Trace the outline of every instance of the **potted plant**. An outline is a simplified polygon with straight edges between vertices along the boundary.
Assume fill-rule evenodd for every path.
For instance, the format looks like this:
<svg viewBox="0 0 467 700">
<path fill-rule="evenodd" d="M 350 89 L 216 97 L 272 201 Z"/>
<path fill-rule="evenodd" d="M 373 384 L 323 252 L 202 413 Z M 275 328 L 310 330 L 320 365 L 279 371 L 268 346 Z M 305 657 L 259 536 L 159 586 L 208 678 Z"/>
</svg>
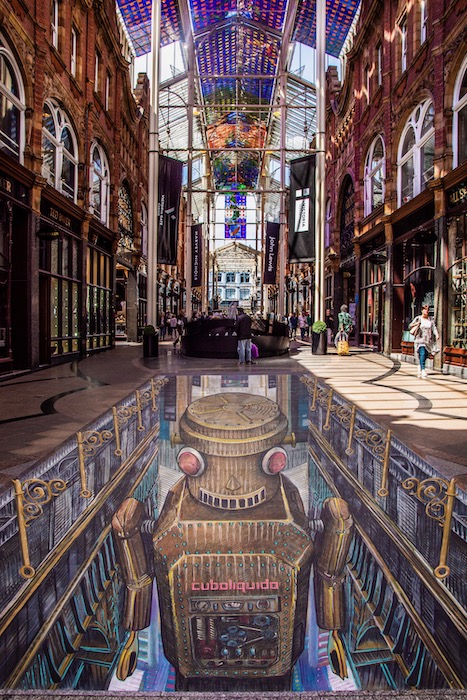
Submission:
<svg viewBox="0 0 467 700">
<path fill-rule="evenodd" d="M 144 327 L 143 332 L 143 358 L 149 358 L 158 357 L 158 333 L 156 329 L 153 325 L 149 324 Z"/>
<path fill-rule="evenodd" d="M 311 328 L 312 332 L 312 354 L 322 355 L 327 354 L 327 325 L 324 321 L 318 320 L 313 323 Z"/>
</svg>

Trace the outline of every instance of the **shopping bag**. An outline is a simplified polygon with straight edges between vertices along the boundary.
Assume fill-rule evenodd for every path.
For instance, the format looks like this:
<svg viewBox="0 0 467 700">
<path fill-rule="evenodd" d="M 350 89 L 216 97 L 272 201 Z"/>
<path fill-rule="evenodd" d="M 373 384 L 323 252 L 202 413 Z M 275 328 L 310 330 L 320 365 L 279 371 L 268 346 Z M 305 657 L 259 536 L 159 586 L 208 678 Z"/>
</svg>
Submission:
<svg viewBox="0 0 467 700">
<path fill-rule="evenodd" d="M 252 343 L 251 344 L 251 356 L 253 360 L 257 359 L 259 356 L 259 350 L 256 344 Z"/>
<path fill-rule="evenodd" d="M 337 354 L 340 355 L 349 355 L 349 342 L 346 340 L 338 340 L 337 347 Z"/>
</svg>

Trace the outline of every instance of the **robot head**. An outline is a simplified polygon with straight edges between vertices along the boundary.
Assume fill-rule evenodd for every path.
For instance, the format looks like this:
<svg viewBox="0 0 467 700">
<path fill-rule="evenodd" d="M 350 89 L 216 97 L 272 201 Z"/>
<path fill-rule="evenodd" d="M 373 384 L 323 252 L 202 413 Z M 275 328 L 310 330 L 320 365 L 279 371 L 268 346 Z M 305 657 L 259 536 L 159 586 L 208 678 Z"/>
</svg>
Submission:
<svg viewBox="0 0 467 700">
<path fill-rule="evenodd" d="M 180 421 L 180 435 L 185 446 L 178 453 L 178 465 L 186 476 L 188 487 L 192 496 L 204 504 L 225 510 L 239 510 L 251 508 L 273 497 L 279 487 L 280 481 L 279 475 L 286 465 L 286 451 L 279 445 L 287 433 L 287 419 L 276 403 L 264 397 L 242 393 L 222 393 L 199 399 L 189 405 Z"/>
</svg>

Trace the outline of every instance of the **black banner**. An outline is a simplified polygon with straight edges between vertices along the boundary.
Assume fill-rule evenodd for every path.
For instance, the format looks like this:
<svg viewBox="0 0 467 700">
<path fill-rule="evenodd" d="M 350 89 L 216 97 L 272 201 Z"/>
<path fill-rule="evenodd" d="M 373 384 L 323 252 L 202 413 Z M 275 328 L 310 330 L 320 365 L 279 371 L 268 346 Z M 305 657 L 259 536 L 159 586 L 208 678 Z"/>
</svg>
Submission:
<svg viewBox="0 0 467 700">
<path fill-rule="evenodd" d="M 289 220 L 289 262 L 310 262 L 314 260 L 315 254 L 315 154 L 291 161 L 290 166 L 290 197 Z"/>
<path fill-rule="evenodd" d="M 191 234 L 192 238 L 191 241 L 192 247 L 191 254 L 192 262 L 192 287 L 197 287 L 202 285 L 202 224 L 198 224 L 191 227 Z"/>
<path fill-rule="evenodd" d="M 280 225 L 276 223 L 267 222 L 266 231 L 265 252 L 265 256 L 263 278 L 263 284 L 276 284 L 276 275 L 278 254 Z"/>
<path fill-rule="evenodd" d="M 160 155 L 159 160 L 159 190 L 158 213 L 158 248 L 157 255 L 159 263 L 174 265 L 177 261 L 178 222 L 182 180 L 182 173 L 183 163 Z"/>
</svg>

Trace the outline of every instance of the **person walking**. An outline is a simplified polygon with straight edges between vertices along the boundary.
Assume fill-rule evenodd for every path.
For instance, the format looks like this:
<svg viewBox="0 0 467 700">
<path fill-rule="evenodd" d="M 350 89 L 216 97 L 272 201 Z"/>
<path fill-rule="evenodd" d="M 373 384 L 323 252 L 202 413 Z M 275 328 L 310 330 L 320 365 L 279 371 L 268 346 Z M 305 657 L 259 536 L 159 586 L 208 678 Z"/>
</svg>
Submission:
<svg viewBox="0 0 467 700">
<path fill-rule="evenodd" d="M 165 338 L 166 330 L 166 320 L 165 313 L 162 311 L 160 315 L 159 328 L 160 335 L 160 339 L 162 342 Z"/>
<path fill-rule="evenodd" d="M 178 328 L 177 317 L 175 314 L 171 314 L 169 318 L 169 325 L 171 332 L 171 336 L 173 343 L 174 347 L 175 347 L 177 339 L 178 339 Z"/>
<path fill-rule="evenodd" d="M 307 327 L 307 322 L 306 315 L 302 312 L 301 312 L 298 317 L 298 326 L 300 330 L 301 338 L 302 341 L 304 341 Z"/>
<path fill-rule="evenodd" d="M 332 314 L 331 309 L 327 308 L 325 312 L 325 320 L 327 328 L 327 345 L 330 346 L 333 340 L 334 324 L 334 317 Z"/>
<path fill-rule="evenodd" d="M 409 325 L 409 330 L 414 337 L 414 351 L 419 364 L 418 369 L 418 377 L 426 380 L 427 374 L 425 367 L 428 356 L 437 352 L 437 342 L 439 338 L 439 333 L 437 329 L 433 318 L 429 317 L 429 304 L 423 304 L 421 314 L 415 317 Z"/>
<path fill-rule="evenodd" d="M 289 322 L 289 335 L 290 339 L 296 339 L 298 320 L 295 312 L 290 313 Z"/>
<path fill-rule="evenodd" d="M 247 365 L 256 364 L 256 363 L 252 361 L 251 352 L 251 317 L 244 312 L 243 308 L 239 307 L 237 311 L 238 313 L 234 328 L 237 335 L 237 349 L 239 360 L 237 365 L 243 365 L 246 363 Z"/>
<path fill-rule="evenodd" d="M 352 318 L 348 312 L 348 308 L 346 304 L 344 304 L 340 307 L 340 311 L 338 315 L 338 327 L 339 331 L 343 331 L 348 337 L 353 329 L 353 323 Z"/>
</svg>

